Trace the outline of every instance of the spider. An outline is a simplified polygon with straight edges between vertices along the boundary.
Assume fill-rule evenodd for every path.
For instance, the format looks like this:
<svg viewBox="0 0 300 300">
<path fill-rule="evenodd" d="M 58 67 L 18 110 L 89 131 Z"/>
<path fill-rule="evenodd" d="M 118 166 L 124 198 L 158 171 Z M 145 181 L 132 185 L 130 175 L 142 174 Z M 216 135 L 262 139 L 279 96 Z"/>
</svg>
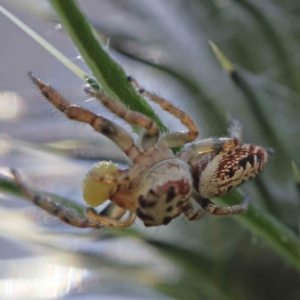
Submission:
<svg viewBox="0 0 300 300">
<path fill-rule="evenodd" d="M 104 161 L 97 164 L 88 172 L 82 186 L 85 202 L 89 205 L 85 211 L 86 217 L 81 217 L 71 210 L 46 197 L 32 192 L 24 183 L 16 170 L 12 171 L 16 182 L 25 196 L 33 203 L 50 214 L 75 227 L 96 229 L 109 226 L 123 228 L 131 226 L 137 217 L 142 220 L 145 226 L 153 226 L 166 225 L 172 220 L 182 214 L 190 221 L 198 220 L 202 218 L 206 212 L 212 215 L 222 216 L 234 214 L 242 214 L 247 210 L 248 202 L 247 197 L 240 205 L 218 207 L 209 199 L 223 196 L 247 180 L 257 175 L 263 168 L 267 162 L 272 150 L 251 144 L 243 144 L 242 139 L 242 125 L 237 121 L 233 121 L 229 129 L 229 137 L 211 138 L 195 141 L 198 136 L 198 130 L 196 125 L 189 115 L 166 100 L 141 88 L 133 78 L 127 77 L 135 91 L 156 103 L 163 109 L 178 119 L 187 127 L 188 131 L 168 133 L 162 136 L 156 123 L 148 117 L 138 112 L 130 110 L 104 93 L 96 92 L 89 88 L 84 89 L 87 94 L 97 99 L 112 112 L 129 123 L 144 127 L 144 132 L 140 139 L 140 145 L 135 144 L 130 134 L 117 124 L 82 107 L 72 104 L 51 86 L 46 84 L 32 73 L 28 74 L 48 101 L 70 119 L 89 124 L 93 129 L 109 138 L 125 153 L 132 163 L 126 170 L 119 169 L 117 164 L 110 161 Z M 108 199 L 119 209 L 114 218 L 103 216 L 94 209 Z M 178 154 L 174 155 L 171 148 L 186 145 Z M 124 221 L 120 220 L 129 211 L 128 218 Z M 198 207 L 193 206 L 197 203 Z"/>
</svg>

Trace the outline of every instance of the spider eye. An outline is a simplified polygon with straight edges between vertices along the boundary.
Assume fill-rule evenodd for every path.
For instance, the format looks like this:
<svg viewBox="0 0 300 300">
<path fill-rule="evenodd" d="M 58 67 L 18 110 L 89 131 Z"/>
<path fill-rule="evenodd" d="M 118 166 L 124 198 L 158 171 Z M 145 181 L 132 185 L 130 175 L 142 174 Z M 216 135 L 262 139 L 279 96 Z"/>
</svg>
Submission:
<svg viewBox="0 0 300 300">
<path fill-rule="evenodd" d="M 109 182 L 106 181 L 107 177 L 113 177 L 118 169 L 118 165 L 113 163 L 112 161 L 103 161 L 96 164 L 89 172 L 84 180 L 82 185 L 83 197 L 86 203 L 91 206 L 94 207 L 98 206 L 108 199 L 109 199 L 115 188 L 115 183 Z M 95 180 L 95 175 L 100 177 Z"/>
</svg>

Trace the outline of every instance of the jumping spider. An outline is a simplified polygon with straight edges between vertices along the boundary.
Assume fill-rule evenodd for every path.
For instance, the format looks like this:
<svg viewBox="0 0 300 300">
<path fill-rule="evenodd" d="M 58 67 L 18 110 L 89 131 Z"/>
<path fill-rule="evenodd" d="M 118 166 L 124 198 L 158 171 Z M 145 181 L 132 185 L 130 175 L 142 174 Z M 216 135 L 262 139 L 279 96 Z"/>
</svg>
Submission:
<svg viewBox="0 0 300 300">
<path fill-rule="evenodd" d="M 235 120 L 229 129 L 229 137 L 211 138 L 194 142 L 198 136 L 198 130 L 196 125 L 189 115 L 166 100 L 146 91 L 140 87 L 135 80 L 129 76 L 128 80 L 137 92 L 159 105 L 163 109 L 177 118 L 188 128 L 188 132 L 174 132 L 161 136 L 157 124 L 148 117 L 138 112 L 129 110 L 122 104 L 111 99 L 108 95 L 94 91 L 89 88 L 84 89 L 87 94 L 97 99 L 112 112 L 129 123 L 141 126 L 145 129 L 140 141 L 141 147 L 135 144 L 131 135 L 118 125 L 113 122 L 86 109 L 69 103 L 64 97 L 51 86 L 46 84 L 40 79 L 29 73 L 30 77 L 50 103 L 65 114 L 67 118 L 90 124 L 92 128 L 112 140 L 128 157 L 133 164 L 126 169 L 121 171 L 115 163 L 105 161 L 97 164 L 90 170 L 83 182 L 83 196 L 89 207 L 85 210 L 86 218 L 80 217 L 73 211 L 41 195 L 34 194 L 25 185 L 16 171 L 13 171 L 16 182 L 26 197 L 32 202 L 50 214 L 73 226 L 83 228 L 87 227 L 96 229 L 103 226 L 128 227 L 133 224 L 137 215 L 146 226 L 166 225 L 180 214 L 184 214 L 188 220 L 192 221 L 201 219 L 205 212 L 219 216 L 244 213 L 247 208 L 247 201 L 243 201 L 241 205 L 218 207 L 208 199 L 223 196 L 245 181 L 257 175 L 267 163 L 271 150 L 252 144 L 242 144 L 242 125 Z M 96 207 L 109 199 L 119 208 L 118 218 L 109 218 L 97 213 L 91 206 Z M 181 146 L 190 143 L 180 152 L 175 156 L 170 148 Z M 119 221 L 128 210 L 130 216 L 124 221 Z M 196 210 L 191 200 L 197 202 L 200 206 Z"/>
</svg>

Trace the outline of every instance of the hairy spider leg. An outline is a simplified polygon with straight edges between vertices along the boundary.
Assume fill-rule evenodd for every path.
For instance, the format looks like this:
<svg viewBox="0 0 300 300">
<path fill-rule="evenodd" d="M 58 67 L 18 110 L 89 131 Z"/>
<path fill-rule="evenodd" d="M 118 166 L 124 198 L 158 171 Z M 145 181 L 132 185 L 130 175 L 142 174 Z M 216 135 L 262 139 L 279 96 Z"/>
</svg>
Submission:
<svg viewBox="0 0 300 300">
<path fill-rule="evenodd" d="M 134 222 L 136 218 L 136 215 L 132 212 L 130 210 L 128 218 L 123 222 L 98 214 L 96 210 L 90 207 L 88 207 L 87 209 L 86 207 L 85 213 L 88 218 L 94 221 L 102 224 L 107 227 L 112 227 L 123 228 L 130 227 Z"/>
<path fill-rule="evenodd" d="M 88 94 L 97 99 L 106 107 L 112 112 L 116 115 L 124 119 L 126 122 L 144 127 L 146 130 L 143 135 L 141 139 L 141 145 L 145 150 L 157 143 L 160 133 L 159 128 L 155 122 L 150 118 L 141 113 L 134 111 L 132 111 L 125 106 L 121 103 L 114 100 L 106 94 L 94 91 L 90 88 L 86 88 L 84 91 Z"/>
<path fill-rule="evenodd" d="M 189 145 L 181 151 L 178 155 L 179 158 L 183 160 L 192 164 L 197 162 L 203 156 L 208 153 L 215 152 L 226 151 L 234 148 L 239 145 L 239 141 L 238 141 L 234 138 L 209 138 L 207 139 L 201 140 L 190 145 Z"/>
<path fill-rule="evenodd" d="M 215 152 L 226 151 L 234 148 L 242 144 L 242 131 L 243 127 L 241 123 L 237 120 L 233 120 L 228 130 L 229 134 L 229 137 L 217 138 L 210 138 L 198 141 L 188 146 L 179 153 L 178 157 L 192 164 L 195 163 L 202 157 L 206 154 L 211 152 Z"/>
<path fill-rule="evenodd" d="M 136 158 L 141 156 L 145 156 L 144 159 L 147 159 L 148 157 L 142 153 L 135 144 L 131 136 L 121 127 L 109 120 L 101 116 L 98 116 L 92 112 L 86 109 L 73 104 L 70 104 L 66 98 L 64 97 L 52 87 L 43 82 L 42 80 L 36 77 L 33 73 L 29 72 L 29 76 L 31 77 L 33 81 L 41 91 L 45 98 L 54 106 L 59 110 L 63 112 L 67 118 L 81 122 L 89 124 L 96 131 L 101 133 L 110 139 L 130 158 L 133 163 Z"/>
<path fill-rule="evenodd" d="M 152 101 L 156 103 L 163 109 L 180 120 L 182 124 L 188 128 L 188 132 L 182 132 L 170 133 L 163 136 L 160 140 L 160 145 L 168 147 L 173 147 L 180 146 L 187 143 L 194 141 L 198 136 L 199 132 L 197 126 L 190 116 L 186 113 L 165 99 L 147 91 L 139 86 L 137 82 L 131 77 L 128 77 L 128 80 L 137 92 L 146 97 Z"/>
<path fill-rule="evenodd" d="M 197 192 L 193 192 L 193 199 L 206 211 L 210 214 L 213 215 L 220 216 L 224 216 L 236 214 L 244 214 L 247 210 L 250 200 L 250 196 L 246 196 L 240 204 L 231 206 L 223 206 L 219 207 L 214 204 L 213 202 L 208 199 L 202 198 Z"/>
<path fill-rule="evenodd" d="M 87 228 L 98 229 L 103 228 L 103 224 L 100 223 L 90 219 L 81 217 L 80 215 L 73 210 L 53 201 L 52 199 L 43 195 L 38 194 L 31 191 L 22 180 L 20 175 L 16 170 L 12 169 L 11 171 L 15 179 L 16 184 L 27 199 L 35 205 L 52 215 L 58 218 L 62 221 L 72 226 L 80 228 Z"/>
</svg>

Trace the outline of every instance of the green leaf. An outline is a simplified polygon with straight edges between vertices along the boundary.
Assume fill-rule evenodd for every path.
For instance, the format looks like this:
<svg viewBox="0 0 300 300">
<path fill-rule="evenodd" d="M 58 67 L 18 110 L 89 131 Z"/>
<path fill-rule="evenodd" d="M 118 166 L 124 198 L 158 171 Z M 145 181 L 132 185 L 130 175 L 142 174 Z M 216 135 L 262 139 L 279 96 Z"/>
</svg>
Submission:
<svg viewBox="0 0 300 300">
<path fill-rule="evenodd" d="M 281 37 L 278 30 L 267 17 L 263 9 L 259 8 L 256 4 L 248 0 L 234 0 L 235 3 L 240 6 L 254 19 L 256 24 L 259 26 L 264 37 L 268 42 L 277 58 L 277 62 L 280 67 L 283 77 L 287 84 L 291 85 L 293 89 L 299 93 L 299 85 L 296 74 L 295 69 L 292 62 L 292 58 L 287 50 L 288 48 Z"/>
<path fill-rule="evenodd" d="M 133 110 L 138 111 L 148 116 L 158 124 L 162 132 L 168 131 L 165 127 L 146 101 L 134 91 L 128 81 L 125 73 L 122 69 L 110 56 L 104 49 L 96 38 L 91 26 L 77 5 L 76 1 L 70 0 L 66 0 L 62 1 L 58 0 L 49 0 L 55 10 L 61 21 L 64 28 L 67 32 L 95 77 L 98 82 L 104 90 L 117 100 L 120 100 Z"/>
<path fill-rule="evenodd" d="M 157 285 L 157 289 L 164 293 L 169 295 L 178 299 L 199 299 L 199 295 L 203 295 L 211 299 L 222 299 L 227 300 L 232 299 L 225 290 L 214 281 L 213 278 L 216 271 L 215 268 L 215 262 L 209 258 L 201 254 L 185 249 L 181 247 L 167 244 L 166 243 L 152 240 L 146 240 L 167 257 L 169 258 L 183 269 L 185 273 L 181 276 L 176 285 L 170 284 L 161 284 Z"/>
<path fill-rule="evenodd" d="M 253 205 L 251 203 L 246 213 L 247 214 L 234 216 L 233 218 L 244 226 L 253 234 L 263 239 L 263 241 L 269 245 L 272 250 L 276 252 L 290 264 L 300 272 L 300 244 L 299 237 L 286 226 L 266 212 L 258 209 Z M 223 205 L 227 205 L 233 201 L 236 203 L 241 201 L 243 197 L 238 191 L 235 191 L 219 199 L 219 203 Z"/>
<path fill-rule="evenodd" d="M 296 185 L 299 193 L 300 193 L 300 173 L 299 169 L 294 161 L 292 161 L 292 169 L 294 174 L 295 182 Z"/>
<path fill-rule="evenodd" d="M 78 49 L 98 81 L 97 83 L 93 77 L 87 74 L 80 68 L 25 24 L 0 5 L 0 12 L 7 17 L 55 57 L 81 79 L 91 85 L 96 90 L 100 90 L 98 83 L 103 87 L 105 91 L 111 94 L 117 100 L 119 100 L 132 109 L 140 112 L 148 116 L 156 122 L 163 133 L 168 131 L 159 118 L 154 112 L 147 102 L 133 90 L 127 79 L 126 75 L 120 66 L 113 61 L 96 39 L 88 22 L 78 8 L 74 1 L 66 1 L 53 1 L 53 6 L 57 7 L 59 14 L 63 20 L 66 27 L 70 31 L 69 33 Z M 74 30 L 72 26 L 75 26 Z"/>
<path fill-rule="evenodd" d="M 229 73 L 230 73 L 234 72 L 234 67 L 233 65 L 214 43 L 211 41 L 209 41 L 209 43 L 211 46 L 215 54 L 223 69 Z"/>
<path fill-rule="evenodd" d="M 290 156 L 288 152 L 282 145 L 283 144 L 279 138 L 274 133 L 274 129 L 270 123 L 266 114 L 262 109 L 260 105 L 260 100 L 241 74 L 237 70 L 229 60 L 214 43 L 210 41 L 210 44 L 217 58 L 223 69 L 229 73 L 233 81 L 238 88 L 243 94 L 249 106 L 252 111 L 253 116 L 255 117 L 256 121 L 260 126 L 265 138 L 272 147 L 276 148 L 276 151 L 280 151 L 280 154 L 286 157 Z"/>
</svg>

